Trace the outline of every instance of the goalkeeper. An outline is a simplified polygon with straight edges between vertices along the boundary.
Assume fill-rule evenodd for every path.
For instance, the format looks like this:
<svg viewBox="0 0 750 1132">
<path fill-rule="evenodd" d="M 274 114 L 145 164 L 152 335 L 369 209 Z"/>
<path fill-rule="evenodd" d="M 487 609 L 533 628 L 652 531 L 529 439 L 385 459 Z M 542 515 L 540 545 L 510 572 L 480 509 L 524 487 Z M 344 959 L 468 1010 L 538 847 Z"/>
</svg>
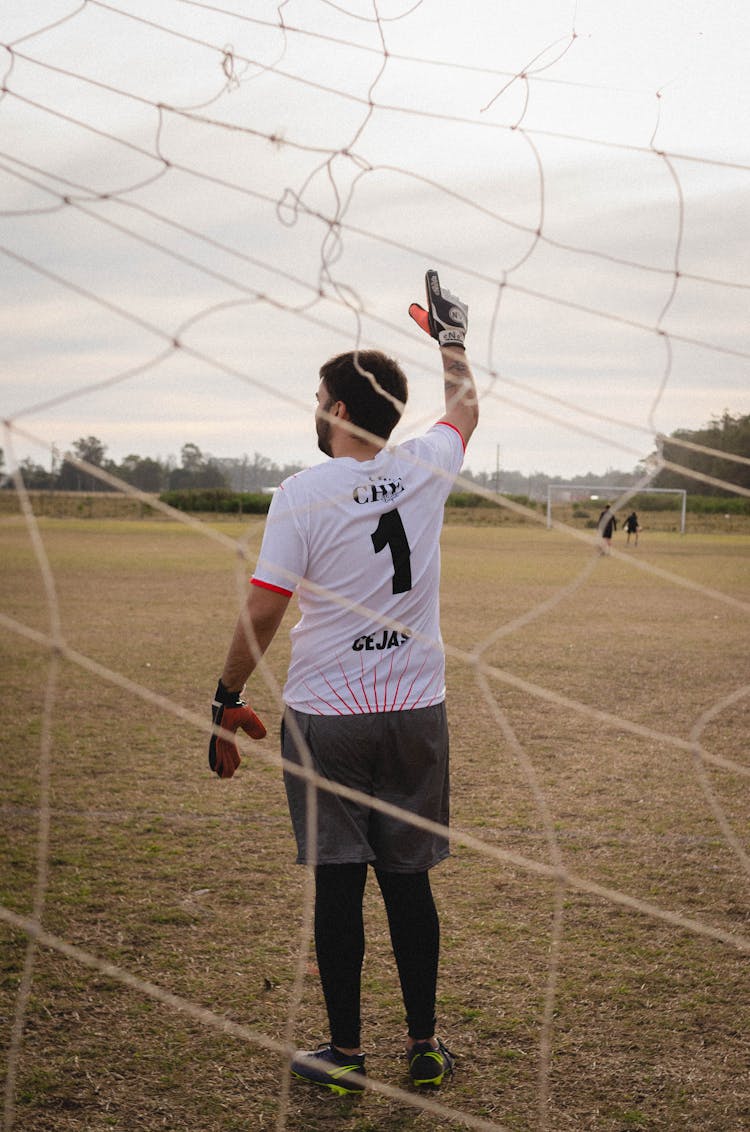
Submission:
<svg viewBox="0 0 750 1132">
<path fill-rule="evenodd" d="M 331 459 L 287 479 L 274 494 L 246 606 L 239 618 L 215 696 L 209 762 L 218 777 L 231 777 L 240 761 L 233 735 L 240 727 L 256 739 L 265 736 L 264 725 L 240 697 L 245 683 L 274 637 L 294 592 L 302 615 L 292 630 L 292 654 L 284 692 L 282 755 L 290 766 L 312 766 L 316 774 L 446 827 L 449 816 L 448 738 L 445 707 L 445 661 L 439 625 L 439 542 L 445 501 L 478 420 L 476 387 L 464 350 L 468 306 L 440 286 L 437 271 L 426 274 L 427 310 L 413 303 L 409 315 L 439 344 L 444 376 L 445 414 L 423 436 L 386 448 L 407 399 L 407 380 L 397 363 L 378 351 L 360 350 L 334 357 L 321 367 L 315 421 L 319 449 Z M 448 855 L 448 837 L 322 789 L 311 790 L 305 778 L 288 770 L 284 779 L 300 863 L 315 867 L 315 947 L 330 1029 L 330 1041 L 313 1051 L 299 1051 L 292 1062 L 292 1075 L 342 1094 L 363 1091 L 365 1066 L 360 1030 L 360 981 L 364 954 L 363 895 L 369 866 L 373 867 L 384 901 L 406 1012 L 406 1052 L 412 1081 L 419 1086 L 439 1086 L 452 1069 L 454 1058 L 434 1033 L 440 923 L 430 887 L 429 870 Z M 310 830 L 310 796 L 313 791 L 317 810 L 316 829 Z"/>
</svg>

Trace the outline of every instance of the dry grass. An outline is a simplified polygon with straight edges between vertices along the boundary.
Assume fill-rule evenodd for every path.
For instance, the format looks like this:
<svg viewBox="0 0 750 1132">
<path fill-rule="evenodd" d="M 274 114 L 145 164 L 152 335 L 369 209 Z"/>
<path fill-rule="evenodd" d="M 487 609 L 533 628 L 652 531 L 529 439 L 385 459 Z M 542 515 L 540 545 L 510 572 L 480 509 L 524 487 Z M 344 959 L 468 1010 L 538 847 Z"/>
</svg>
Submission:
<svg viewBox="0 0 750 1132">
<path fill-rule="evenodd" d="M 454 826 L 500 853 L 492 858 L 462 844 L 433 877 L 443 922 L 440 1027 L 461 1060 L 440 1102 L 513 1130 L 624 1132 L 628 1129 L 740 1132 L 750 1126 L 748 951 L 569 886 L 564 894 L 546 1114 L 539 1115 L 540 1042 L 550 965 L 555 886 L 523 865 L 560 855 L 570 873 L 723 932 L 750 939 L 750 876 L 718 823 L 721 814 L 747 855 L 750 712 L 741 698 L 710 719 L 700 735 L 706 752 L 727 762 L 703 764 L 669 738 L 688 740 L 699 718 L 747 681 L 747 612 L 594 552 L 575 539 L 529 527 L 448 525 L 444 535 L 444 636 L 449 649 L 449 710 L 452 723 Z M 279 1042 L 284 1040 L 299 948 L 305 872 L 297 867 L 277 768 L 250 756 L 230 783 L 207 774 L 204 731 L 65 661 L 61 663 L 52 727 L 51 831 L 44 927 L 79 947 Z M 15 1128 L 24 1132 L 234 1131 L 275 1128 L 284 1073 L 282 1056 L 223 1033 L 46 948 L 39 948 L 18 1071 Z M 238 599 L 232 554 L 176 524 L 43 520 L 42 533 L 54 574 L 62 631 L 68 646 L 202 716 L 228 641 Z M 41 707 L 50 664 L 45 649 L 3 630 L 3 906 L 28 915 L 36 871 Z M 370 884 L 364 1014 L 370 1076 L 403 1089 L 402 1014 L 382 910 Z M 293 1085 L 285 1125 L 288 1132 L 448 1130 L 459 1124 L 374 1092 L 350 1104 Z M 637 559 L 737 598 L 748 599 L 747 538 L 653 534 L 638 547 Z M 51 618 L 25 527 L 13 517 L 2 522 L 5 613 L 45 633 Z M 26 946 L 24 934 L 0 926 L 2 1045 L 7 1048 Z M 324 1015 L 317 980 L 309 974 L 294 1027 L 295 1039 L 304 1045 L 324 1037 Z M 257 753 L 275 754 L 279 708 L 272 690 L 256 679 L 252 699 L 270 731 Z M 489 700 L 465 654 L 478 648 L 491 673 Z M 269 657 L 273 676 L 282 681 L 288 648 L 280 638 Z M 505 673 L 565 698 L 555 703 L 506 682 Z M 598 721 L 575 705 L 605 710 L 616 719 Z M 627 730 L 627 721 L 651 729 L 647 737 Z"/>
</svg>

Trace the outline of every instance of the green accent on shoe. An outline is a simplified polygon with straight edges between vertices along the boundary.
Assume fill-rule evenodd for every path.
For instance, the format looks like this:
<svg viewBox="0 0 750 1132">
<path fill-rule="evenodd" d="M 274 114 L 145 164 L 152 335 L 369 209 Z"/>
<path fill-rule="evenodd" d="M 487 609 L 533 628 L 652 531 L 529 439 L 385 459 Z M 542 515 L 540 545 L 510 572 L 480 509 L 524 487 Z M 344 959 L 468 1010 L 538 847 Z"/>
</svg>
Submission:
<svg viewBox="0 0 750 1132">
<path fill-rule="evenodd" d="M 439 1038 L 438 1049 L 433 1049 L 430 1042 L 422 1042 L 414 1045 L 408 1055 L 409 1059 L 409 1069 L 412 1082 L 416 1087 L 439 1087 L 446 1076 L 453 1071 L 454 1057 Z"/>
<path fill-rule="evenodd" d="M 364 1083 L 356 1078 L 365 1077 L 365 1055 L 345 1055 L 329 1044 L 325 1044 L 314 1051 L 300 1051 L 295 1055 L 290 1068 L 293 1077 L 322 1087 L 339 1096 L 362 1093 L 365 1088 Z"/>
</svg>

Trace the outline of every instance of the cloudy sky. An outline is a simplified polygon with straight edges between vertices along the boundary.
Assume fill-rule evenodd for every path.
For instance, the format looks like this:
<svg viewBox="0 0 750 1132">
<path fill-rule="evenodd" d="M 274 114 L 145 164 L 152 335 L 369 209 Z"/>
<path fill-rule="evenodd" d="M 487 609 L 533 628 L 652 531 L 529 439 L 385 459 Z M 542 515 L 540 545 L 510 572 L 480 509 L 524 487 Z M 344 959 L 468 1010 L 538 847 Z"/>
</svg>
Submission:
<svg viewBox="0 0 750 1132">
<path fill-rule="evenodd" d="M 3 353 L 2 411 L 16 456 L 47 464 L 52 444 L 62 452 L 81 436 L 97 435 L 117 461 L 129 453 L 168 457 L 189 441 L 217 457 L 261 453 L 280 463 L 317 461 L 311 418 L 318 366 L 339 350 L 376 344 L 400 359 L 411 379 L 410 405 L 395 437 L 407 437 L 440 414 L 442 386 L 436 350 L 407 317 L 408 303 L 421 298 L 426 267 L 470 304 L 469 347 L 483 397 L 483 416 L 466 461 L 474 471 L 502 467 L 561 475 L 632 468 L 653 450 L 655 432 L 698 427 L 724 411 L 750 413 L 748 314 L 750 287 L 750 97 L 746 61 L 750 16 L 744 2 L 673 0 L 476 0 L 461 6 L 442 0 L 215 0 L 5 0 L 0 25 L 5 93 L 0 99 L 0 274 Z"/>
</svg>

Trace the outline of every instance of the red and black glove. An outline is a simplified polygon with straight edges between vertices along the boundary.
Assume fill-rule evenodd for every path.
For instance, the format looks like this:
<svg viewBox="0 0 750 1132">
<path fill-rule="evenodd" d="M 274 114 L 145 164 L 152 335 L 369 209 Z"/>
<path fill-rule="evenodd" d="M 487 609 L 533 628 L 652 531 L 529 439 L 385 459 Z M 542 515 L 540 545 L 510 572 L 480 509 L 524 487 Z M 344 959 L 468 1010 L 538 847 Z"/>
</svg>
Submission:
<svg viewBox="0 0 750 1132">
<path fill-rule="evenodd" d="M 266 729 L 263 723 L 237 692 L 229 692 L 220 679 L 212 705 L 212 719 L 214 728 L 210 740 L 208 758 L 210 768 L 221 778 L 232 777 L 241 760 L 236 740 L 228 739 L 217 733 L 217 728 L 236 733 L 241 728 L 252 738 L 258 740 L 266 736 Z"/>
<path fill-rule="evenodd" d="M 437 271 L 428 269 L 425 276 L 427 303 L 427 311 L 416 303 L 410 305 L 409 314 L 423 330 L 437 340 L 440 346 L 456 346 L 463 347 L 468 325 L 468 305 L 450 292 L 441 288 Z"/>
</svg>

